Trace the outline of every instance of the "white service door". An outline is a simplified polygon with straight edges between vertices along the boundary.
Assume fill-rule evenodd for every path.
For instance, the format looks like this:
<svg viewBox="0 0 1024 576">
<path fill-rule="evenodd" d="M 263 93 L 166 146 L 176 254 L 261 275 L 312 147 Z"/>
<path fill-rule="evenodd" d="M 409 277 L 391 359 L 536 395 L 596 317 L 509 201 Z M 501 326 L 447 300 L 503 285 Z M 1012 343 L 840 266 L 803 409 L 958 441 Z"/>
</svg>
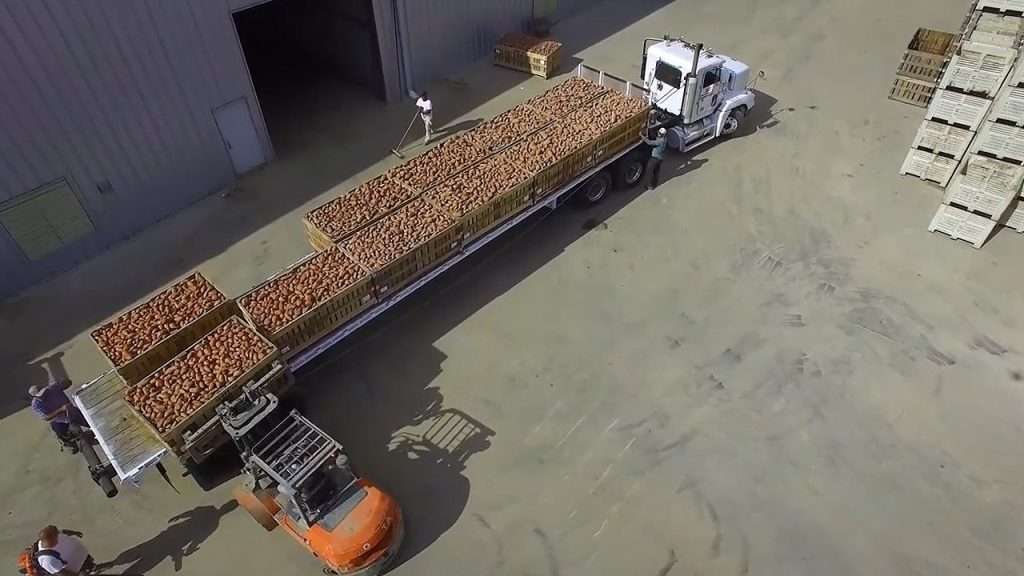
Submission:
<svg viewBox="0 0 1024 576">
<path fill-rule="evenodd" d="M 233 164 L 236 174 L 241 175 L 265 163 L 264 151 L 254 125 L 246 99 L 242 97 L 214 110 L 215 120 Z"/>
</svg>

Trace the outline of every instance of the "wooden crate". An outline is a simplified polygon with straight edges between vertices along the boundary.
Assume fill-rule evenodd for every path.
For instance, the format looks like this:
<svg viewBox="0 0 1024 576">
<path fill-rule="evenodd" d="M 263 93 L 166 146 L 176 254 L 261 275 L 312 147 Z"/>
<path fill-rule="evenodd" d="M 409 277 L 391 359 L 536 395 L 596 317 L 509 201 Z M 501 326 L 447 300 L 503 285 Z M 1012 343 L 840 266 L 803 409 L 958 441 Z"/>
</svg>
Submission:
<svg viewBox="0 0 1024 576">
<path fill-rule="evenodd" d="M 908 51 L 911 51 L 935 55 L 948 55 L 956 37 L 957 34 L 924 28 L 919 28 L 907 46 Z"/>
<path fill-rule="evenodd" d="M 527 52 L 531 74 L 547 79 L 551 78 L 557 71 L 560 68 L 562 48 L 560 47 L 550 54 L 546 55 L 532 52 Z"/>
<path fill-rule="evenodd" d="M 529 178 L 523 182 L 503 192 L 488 202 L 468 212 L 460 217 L 457 213 L 451 216 L 458 217 L 462 230 L 462 244 L 467 244 L 478 238 L 505 220 L 529 206 L 535 196 L 534 186 L 537 180 L 533 178 Z M 426 197 L 438 210 L 444 210 L 438 203 L 434 201 L 429 192 Z"/>
<path fill-rule="evenodd" d="M 334 243 L 327 234 L 314 225 L 308 218 L 304 217 L 303 222 L 308 241 L 315 250 L 320 251 L 324 251 L 334 246 Z"/>
<path fill-rule="evenodd" d="M 200 407 L 170 430 L 162 433 L 130 402 L 124 401 L 139 419 L 176 454 L 180 456 L 185 453 L 186 434 L 196 431 L 208 421 L 216 416 L 216 407 L 235 393 L 246 383 L 263 375 L 271 369 L 273 363 L 279 356 L 279 351 L 274 345 L 238 317 L 228 318 L 225 322 L 237 322 L 265 342 L 272 351 L 251 369 L 223 387 Z M 201 342 L 197 341 L 166 362 L 161 367 L 171 362 L 176 358 L 185 354 Z M 135 386 L 146 386 L 151 375 L 140 382 L 125 389 L 125 393 Z"/>
<path fill-rule="evenodd" d="M 468 243 L 478 238 L 512 216 L 529 206 L 535 196 L 535 181 L 532 177 L 501 194 L 490 202 L 465 215 L 461 220 L 463 228 L 463 241 Z"/>
<path fill-rule="evenodd" d="M 897 76 L 900 76 L 934 84 L 938 82 L 949 59 L 956 35 L 950 33 L 923 28 L 919 28 L 908 45 L 902 61 L 897 70 Z"/>
<path fill-rule="evenodd" d="M 639 140 L 639 135 L 646 122 L 649 112 L 646 108 L 606 131 L 577 150 L 535 174 L 534 179 L 535 201 L 553 192 L 585 171 L 611 157 Z"/>
<path fill-rule="evenodd" d="M 190 346 L 215 328 L 229 317 L 238 313 L 237 304 L 233 301 L 226 298 L 222 303 L 165 338 L 146 351 L 125 363 L 118 365 L 104 353 L 95 336 L 96 330 L 91 332 L 90 336 L 104 357 L 129 386 L 136 384 L 183 350 Z"/>
<path fill-rule="evenodd" d="M 175 445 L 172 449 L 182 462 L 200 464 L 216 452 L 218 447 L 228 444 L 232 440 L 219 422 L 215 421 L 216 411 L 215 405 L 209 417 L 203 418 L 201 423 L 194 427 L 189 427 L 182 435 L 182 443 Z M 295 380 L 286 367 L 275 361 L 259 378 L 271 377 L 258 390 L 273 394 L 279 399 L 284 397 Z M 277 376 L 270 376 L 273 370 L 278 370 Z M 246 381 L 241 386 L 245 387 Z M 239 390 L 239 395 L 244 391 Z M 257 380 L 253 378 L 248 381 Z"/>
<path fill-rule="evenodd" d="M 310 254 L 263 282 L 257 285 L 238 298 L 239 308 L 247 321 L 279 349 L 283 358 L 290 358 L 363 311 L 376 301 L 372 279 L 369 273 L 363 278 L 324 301 L 275 332 L 268 333 L 260 329 L 244 305 L 247 296 L 306 262 L 318 254 Z M 339 249 L 332 245 L 331 249 Z"/>
<path fill-rule="evenodd" d="M 925 108 L 929 105 L 936 90 L 936 86 L 934 82 L 931 83 L 919 80 L 897 76 L 891 89 L 890 88 L 889 99 Z"/>
<path fill-rule="evenodd" d="M 462 224 L 457 222 L 439 234 L 422 243 L 386 265 L 375 271 L 371 271 L 373 282 L 378 298 L 382 298 L 387 295 L 400 289 L 462 247 Z M 350 258 L 358 262 L 352 255 L 348 254 Z"/>
<path fill-rule="evenodd" d="M 560 66 L 562 50 L 561 46 L 549 55 L 536 53 L 523 48 L 501 44 L 500 39 L 494 50 L 494 63 L 497 65 L 533 74 L 547 79 L 554 75 Z"/>
</svg>

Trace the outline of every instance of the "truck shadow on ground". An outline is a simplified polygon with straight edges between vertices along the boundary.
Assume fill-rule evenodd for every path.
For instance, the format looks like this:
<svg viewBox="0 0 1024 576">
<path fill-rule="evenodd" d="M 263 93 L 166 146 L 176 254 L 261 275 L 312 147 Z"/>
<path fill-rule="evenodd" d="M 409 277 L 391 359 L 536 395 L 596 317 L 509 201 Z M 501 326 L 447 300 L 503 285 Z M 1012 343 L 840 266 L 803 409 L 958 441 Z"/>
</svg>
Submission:
<svg viewBox="0 0 1024 576">
<path fill-rule="evenodd" d="M 112 570 L 119 569 L 122 576 L 140 576 L 149 572 L 166 559 L 171 559 L 175 572 L 181 571 L 184 557 L 189 556 L 199 550 L 201 544 L 216 531 L 221 518 L 237 508 L 237 504 L 233 499 L 218 507 L 207 505 L 200 506 L 172 517 L 168 521 L 169 526 L 149 540 L 122 552 L 112 560 L 97 564 L 97 572 L 108 573 Z"/>
</svg>

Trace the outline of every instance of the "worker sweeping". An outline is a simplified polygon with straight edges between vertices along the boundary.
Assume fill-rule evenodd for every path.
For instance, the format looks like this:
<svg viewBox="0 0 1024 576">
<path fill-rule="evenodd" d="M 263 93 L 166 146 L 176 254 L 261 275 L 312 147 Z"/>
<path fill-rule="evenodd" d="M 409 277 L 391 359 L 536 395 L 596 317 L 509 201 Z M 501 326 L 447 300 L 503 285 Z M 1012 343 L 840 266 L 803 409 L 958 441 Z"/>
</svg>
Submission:
<svg viewBox="0 0 1024 576">
<path fill-rule="evenodd" d="M 661 166 L 667 146 L 667 132 L 666 128 L 662 127 L 657 130 L 657 136 L 653 139 L 648 138 L 648 135 L 642 131 L 640 135 L 646 145 L 651 146 L 651 154 L 648 160 L 646 169 L 648 174 L 648 181 L 647 190 L 650 191 L 659 185 L 660 170 Z"/>
<path fill-rule="evenodd" d="M 416 105 L 419 110 L 420 116 L 424 124 L 425 133 L 424 144 L 428 144 L 432 136 L 432 102 L 430 99 L 427 91 L 423 91 L 416 102 Z"/>
</svg>

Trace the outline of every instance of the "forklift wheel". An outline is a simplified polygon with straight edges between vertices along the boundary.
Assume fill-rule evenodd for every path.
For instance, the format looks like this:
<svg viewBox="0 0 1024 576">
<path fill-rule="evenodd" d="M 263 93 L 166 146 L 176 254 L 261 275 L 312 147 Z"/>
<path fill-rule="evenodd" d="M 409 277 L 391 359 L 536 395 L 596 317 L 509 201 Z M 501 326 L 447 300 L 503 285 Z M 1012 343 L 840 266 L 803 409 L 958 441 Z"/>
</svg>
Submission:
<svg viewBox="0 0 1024 576">
<path fill-rule="evenodd" d="M 259 524 L 269 532 L 278 526 L 274 516 L 280 509 L 269 490 L 260 490 L 255 493 L 240 485 L 233 488 L 233 495 L 238 504 L 246 510 L 253 518 Z"/>
</svg>

